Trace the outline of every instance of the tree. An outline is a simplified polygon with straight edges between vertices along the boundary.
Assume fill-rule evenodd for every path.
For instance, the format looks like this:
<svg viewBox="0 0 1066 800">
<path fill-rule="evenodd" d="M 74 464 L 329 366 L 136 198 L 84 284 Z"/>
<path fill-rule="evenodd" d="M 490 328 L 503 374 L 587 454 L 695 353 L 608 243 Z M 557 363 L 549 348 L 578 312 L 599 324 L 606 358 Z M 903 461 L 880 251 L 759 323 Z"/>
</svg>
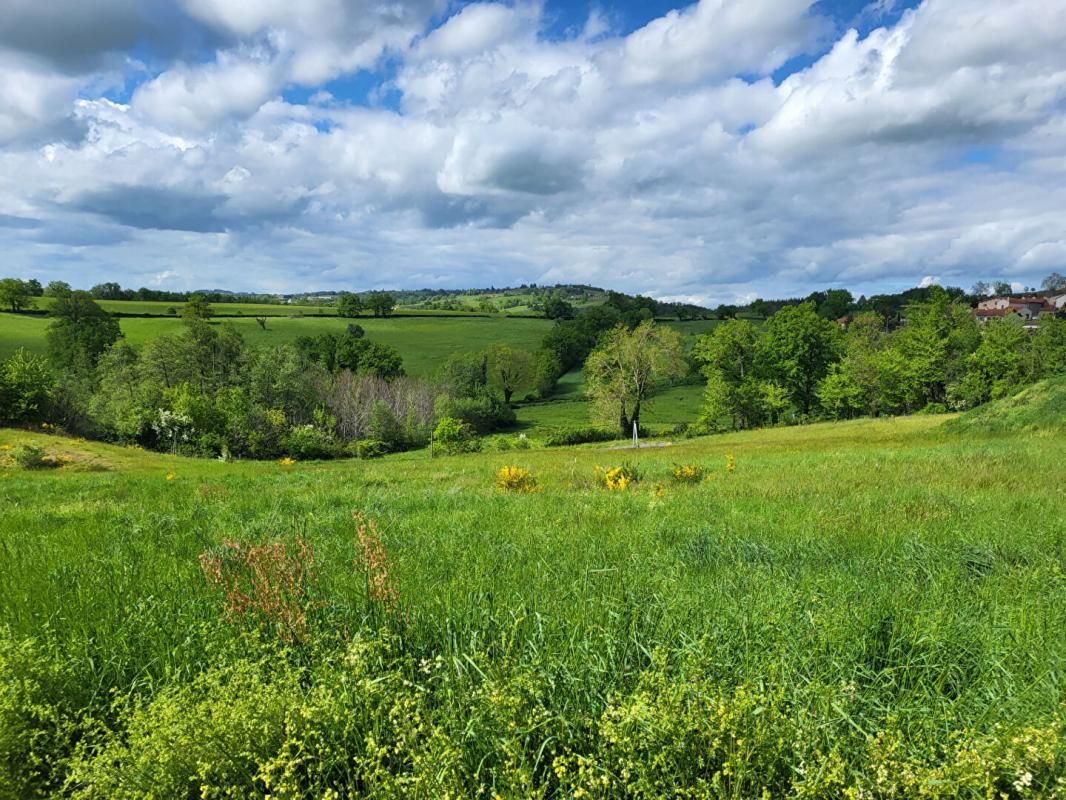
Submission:
<svg viewBox="0 0 1066 800">
<path fill-rule="evenodd" d="M 373 312 L 374 316 L 385 317 L 390 315 L 395 308 L 396 304 L 395 298 L 391 293 L 385 292 L 371 292 L 366 296 L 365 303 L 365 307 Z"/>
<path fill-rule="evenodd" d="M 490 348 L 487 352 L 486 374 L 490 385 L 503 392 L 505 403 L 510 404 L 513 395 L 518 390 L 531 387 L 534 375 L 534 362 L 530 353 L 501 344 Z"/>
<path fill-rule="evenodd" d="M 12 357 L 0 365 L 0 423 L 19 423 L 32 422 L 40 419 L 48 407 L 55 380 L 44 359 L 20 348 Z"/>
<path fill-rule="evenodd" d="M 992 287 L 986 281 L 976 281 L 971 289 L 971 293 L 973 296 L 980 297 L 988 296 L 992 291 Z"/>
<path fill-rule="evenodd" d="M 68 295 L 73 291 L 70 284 L 64 281 L 57 280 L 49 282 L 44 291 L 44 295 L 50 297 L 56 297 Z"/>
<path fill-rule="evenodd" d="M 26 281 L 32 296 L 37 297 L 43 296 L 44 292 L 42 285 L 38 279 L 33 278 Z"/>
<path fill-rule="evenodd" d="M 993 294 L 999 296 L 1009 295 L 1012 294 L 1012 287 L 1009 282 L 1001 281 L 995 281 L 993 285 Z"/>
<path fill-rule="evenodd" d="M 786 388 L 794 404 L 806 414 L 811 412 L 817 400 L 817 386 L 827 373 L 829 365 L 839 358 L 841 333 L 836 323 L 818 316 L 813 303 L 806 302 L 798 305 L 786 307 L 777 312 L 767 323 L 760 344 L 759 360 L 761 369 L 766 378 Z"/>
<path fill-rule="evenodd" d="M 17 312 L 33 306 L 33 290 L 28 282 L 14 278 L 0 279 L 0 305 L 6 306 L 13 312 Z"/>
<path fill-rule="evenodd" d="M 720 418 L 729 417 L 733 429 L 749 428 L 760 424 L 763 414 L 760 389 L 755 371 L 755 360 L 758 352 L 759 332 L 750 321 L 739 319 L 731 319 L 714 328 L 712 332 L 699 337 L 692 351 L 693 358 L 703 364 L 702 370 L 709 382 L 700 416 L 701 424 L 716 430 L 721 427 Z"/>
<path fill-rule="evenodd" d="M 1053 272 L 1042 281 L 1042 289 L 1049 291 L 1066 291 L 1066 276 L 1056 272 Z"/>
<path fill-rule="evenodd" d="M 214 310 L 204 295 L 195 293 L 190 295 L 181 310 L 181 317 L 187 322 L 207 322 L 214 314 Z"/>
<path fill-rule="evenodd" d="M 572 318 L 574 315 L 574 307 L 562 297 L 553 296 L 547 299 L 543 305 L 545 318 L 559 320 Z"/>
<path fill-rule="evenodd" d="M 363 300 L 358 294 L 347 292 L 343 292 L 338 296 L 337 305 L 337 312 L 339 316 L 350 318 L 358 317 L 364 308 Z"/>
<path fill-rule="evenodd" d="M 639 426 L 641 405 L 657 387 L 681 378 L 687 371 L 687 365 L 683 357 L 681 338 L 677 332 L 647 320 L 631 331 L 624 325 L 619 325 L 605 333 L 600 343 L 587 359 L 585 366 L 588 393 L 594 402 L 597 413 L 601 416 L 616 419 L 623 435 L 628 435 L 634 425 Z"/>
<path fill-rule="evenodd" d="M 49 358 L 58 368 L 83 368 L 94 365 L 98 359 L 121 335 L 118 322 L 95 302 L 89 292 L 76 291 L 64 296 L 57 296 L 50 312 L 52 319 L 46 333 Z"/>
<path fill-rule="evenodd" d="M 123 298 L 123 292 L 121 287 L 118 283 L 112 282 L 106 282 L 93 286 L 90 291 L 91 295 L 94 299 L 119 300 Z"/>
<path fill-rule="evenodd" d="M 965 405 L 973 406 L 1005 395 L 1028 382 L 1033 362 L 1032 356 L 1033 338 L 1025 329 L 1020 319 L 1015 314 L 1008 318 L 991 321 L 985 330 L 979 346 L 968 356 L 966 373 L 959 387 L 953 394 L 961 399 Z"/>
</svg>

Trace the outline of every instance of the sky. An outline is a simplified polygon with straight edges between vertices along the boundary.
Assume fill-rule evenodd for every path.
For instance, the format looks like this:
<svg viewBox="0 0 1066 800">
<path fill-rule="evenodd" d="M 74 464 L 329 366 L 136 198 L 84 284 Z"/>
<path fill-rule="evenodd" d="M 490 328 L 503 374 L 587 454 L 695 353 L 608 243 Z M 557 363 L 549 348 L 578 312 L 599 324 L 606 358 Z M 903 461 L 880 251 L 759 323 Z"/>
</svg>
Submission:
<svg viewBox="0 0 1066 800">
<path fill-rule="evenodd" d="M 87 286 L 104 281 L 174 290 L 209 288 L 273 292 L 582 283 L 707 305 L 791 296 L 840 285 L 865 294 L 933 283 L 968 287 L 978 280 L 1008 280 L 1020 288 L 1066 266 L 1066 0 L 703 0 L 687 6 L 664 0 L 527 0 L 469 3 L 427 0 L 5 0 L 0 41 L 0 274 Z"/>
</svg>

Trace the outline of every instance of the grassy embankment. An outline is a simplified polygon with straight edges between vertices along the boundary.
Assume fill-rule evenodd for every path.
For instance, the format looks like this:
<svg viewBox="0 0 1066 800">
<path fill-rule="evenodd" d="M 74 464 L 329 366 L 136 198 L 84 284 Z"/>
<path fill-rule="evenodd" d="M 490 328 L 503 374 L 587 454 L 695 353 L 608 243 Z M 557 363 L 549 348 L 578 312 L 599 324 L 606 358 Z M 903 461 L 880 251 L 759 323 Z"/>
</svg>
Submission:
<svg viewBox="0 0 1066 800">
<path fill-rule="evenodd" d="M 942 433 L 938 417 L 920 417 L 761 431 L 681 442 L 667 448 L 615 453 L 592 447 L 441 458 L 409 453 L 379 461 L 290 465 L 198 461 L 1 430 L 0 445 L 32 442 L 75 459 L 70 467 L 49 471 L 0 470 L 0 620 L 0 783 L 11 798 L 60 787 L 91 797 L 256 795 L 321 797 L 332 787 L 373 796 L 480 797 L 633 796 L 782 797 L 1054 797 L 1063 793 L 1066 630 L 1066 464 L 1055 438 L 1026 432 L 980 439 Z M 229 622 L 197 559 L 226 540 L 297 541 L 313 548 L 313 578 L 306 581 L 306 625 L 287 646 L 270 626 Z M 360 572 L 352 509 L 378 521 L 394 605 Z M 624 460 L 639 465 L 645 480 L 620 493 L 595 485 L 592 471 Z M 506 463 L 530 469 L 540 483 L 538 494 L 511 494 L 493 488 L 494 475 Z M 673 463 L 704 464 L 714 477 L 695 486 L 673 484 Z"/>
</svg>

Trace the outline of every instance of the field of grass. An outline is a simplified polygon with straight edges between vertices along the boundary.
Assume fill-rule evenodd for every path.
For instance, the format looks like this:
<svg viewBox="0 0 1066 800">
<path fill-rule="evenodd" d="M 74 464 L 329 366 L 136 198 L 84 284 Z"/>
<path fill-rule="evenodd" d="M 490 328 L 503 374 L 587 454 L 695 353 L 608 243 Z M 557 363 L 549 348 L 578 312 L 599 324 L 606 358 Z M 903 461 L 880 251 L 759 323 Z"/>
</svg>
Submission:
<svg viewBox="0 0 1066 800">
<path fill-rule="evenodd" d="M 1066 493 L 1066 462 L 1055 439 L 1018 433 L 983 440 L 941 433 L 942 417 L 917 417 L 748 432 L 620 453 L 593 446 L 430 459 L 424 451 L 368 462 L 281 464 L 197 461 L 7 430 L 0 431 L 0 447 L 32 443 L 74 459 L 62 470 L 0 470 L 0 787 L 0 797 L 341 797 L 705 797 L 910 798 L 1061 797 L 1066 785 Z M 287 543 L 258 551 L 258 574 L 281 592 L 226 612 L 223 593 L 208 583 L 200 564 L 237 566 L 244 551 L 224 542 Z M 540 485 L 533 495 L 495 489 L 497 470 L 509 463 L 530 470 Z M 644 479 L 618 493 L 595 484 L 594 467 L 637 466 Z M 673 482 L 672 464 L 705 466 L 711 479 L 688 486 Z M 378 533 L 356 530 L 352 510 L 376 521 Z"/>
<path fill-rule="evenodd" d="M 353 321 L 364 327 L 368 337 L 395 347 L 402 355 L 407 373 L 418 376 L 432 374 L 451 354 L 480 351 L 497 342 L 534 351 L 553 322 L 547 320 L 486 317 L 451 317 L 363 318 L 352 320 L 334 317 L 270 318 L 264 331 L 252 317 L 214 321 L 214 325 L 233 325 L 249 343 L 260 345 L 290 343 L 301 336 L 343 331 Z M 46 318 L 5 314 L 0 314 L 0 358 L 7 357 L 21 346 L 37 353 L 45 350 L 44 332 L 48 322 Z M 125 338 L 135 346 L 157 336 L 180 333 L 183 322 L 176 318 L 121 318 L 120 325 Z"/>
<path fill-rule="evenodd" d="M 593 425 L 590 405 L 583 396 L 583 383 L 581 372 L 568 373 L 560 383 L 560 391 L 550 401 L 525 404 L 517 407 L 516 414 L 519 429 L 535 435 L 540 435 L 559 430 Z M 651 398 L 642 406 L 641 423 L 655 429 L 671 428 L 682 423 L 692 423 L 697 419 L 704 392 L 704 385 L 680 385 L 664 390 Z"/>
<path fill-rule="evenodd" d="M 299 315 L 335 316 L 336 310 L 331 306 L 246 303 L 219 303 L 211 305 L 217 315 L 225 317 L 236 316 L 285 317 Z M 174 316 L 181 310 L 183 302 L 124 300 L 97 300 L 96 302 L 108 313 L 123 315 L 150 315 L 163 317 Z M 55 300 L 49 297 L 39 297 L 34 299 L 34 308 L 47 310 Z"/>
</svg>

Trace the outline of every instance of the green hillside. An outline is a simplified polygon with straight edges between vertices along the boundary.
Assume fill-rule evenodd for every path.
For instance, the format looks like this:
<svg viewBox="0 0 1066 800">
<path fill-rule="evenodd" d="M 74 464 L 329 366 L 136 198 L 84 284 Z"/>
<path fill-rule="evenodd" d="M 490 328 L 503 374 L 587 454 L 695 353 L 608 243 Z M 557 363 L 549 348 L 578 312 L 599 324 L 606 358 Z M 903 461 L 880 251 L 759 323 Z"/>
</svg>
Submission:
<svg viewBox="0 0 1066 800">
<path fill-rule="evenodd" d="M 375 461 L 282 464 L 196 460 L 8 430 L 0 432 L 0 447 L 10 458 L 26 443 L 71 460 L 61 470 L 0 469 L 0 547 L 0 784 L 11 798 L 72 791 L 79 797 L 277 796 L 572 797 L 663 797 L 685 786 L 706 797 L 985 797 L 1024 778 L 1034 797 L 1052 797 L 1066 769 L 1063 716 L 1066 641 L 1062 633 L 1066 461 L 1054 440 L 1007 435 L 983 441 L 934 435 L 940 417 L 914 417 L 757 431 L 619 452 L 593 446 L 430 459 L 424 450 Z M 209 580 L 215 569 L 280 588 L 280 606 L 245 583 L 250 605 L 232 604 Z M 496 472 L 509 463 L 531 471 L 539 491 L 520 495 L 495 488 Z M 627 462 L 643 477 L 620 492 L 598 485 L 595 469 Z M 671 473 L 681 463 L 707 470 L 703 483 L 678 484 Z M 353 510 L 376 524 L 357 532 Z"/>
<path fill-rule="evenodd" d="M 977 407 L 948 422 L 945 427 L 952 432 L 981 435 L 1028 432 L 1049 434 L 1066 429 L 1066 375 L 1055 378 L 1045 379 L 1025 388 L 1013 395 Z"/>
</svg>

